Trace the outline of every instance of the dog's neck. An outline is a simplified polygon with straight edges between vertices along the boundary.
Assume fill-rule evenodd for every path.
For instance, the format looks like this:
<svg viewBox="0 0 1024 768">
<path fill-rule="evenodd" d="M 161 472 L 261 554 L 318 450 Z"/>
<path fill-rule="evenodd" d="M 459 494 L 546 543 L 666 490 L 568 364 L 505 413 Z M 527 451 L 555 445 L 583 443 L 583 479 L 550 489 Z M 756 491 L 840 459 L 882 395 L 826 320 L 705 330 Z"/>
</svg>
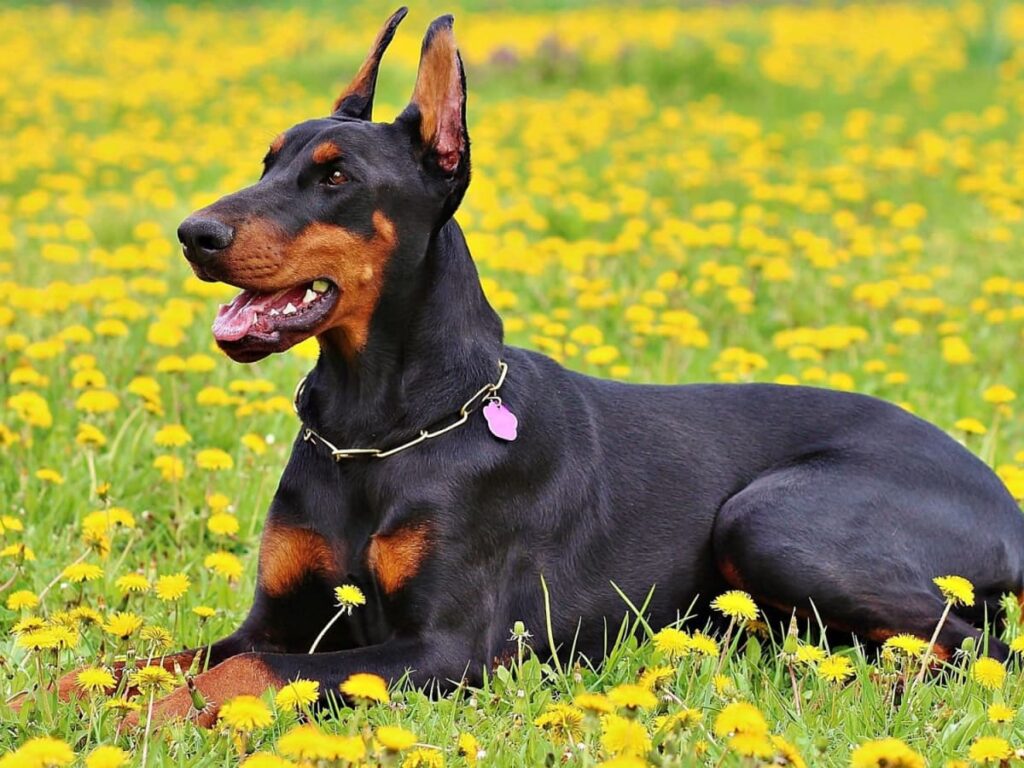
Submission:
<svg viewBox="0 0 1024 768">
<path fill-rule="evenodd" d="M 503 341 L 502 321 L 486 300 L 460 226 L 451 218 L 430 240 L 425 253 L 418 261 L 416 279 L 402 280 L 401 289 L 386 290 L 375 312 L 368 341 L 364 349 L 349 359 L 331 344 L 322 344 L 320 358 L 308 378 L 300 402 L 301 420 L 340 447 L 390 447 L 387 441 L 407 439 L 455 413 L 466 400 L 484 384 L 496 380 Z"/>
</svg>

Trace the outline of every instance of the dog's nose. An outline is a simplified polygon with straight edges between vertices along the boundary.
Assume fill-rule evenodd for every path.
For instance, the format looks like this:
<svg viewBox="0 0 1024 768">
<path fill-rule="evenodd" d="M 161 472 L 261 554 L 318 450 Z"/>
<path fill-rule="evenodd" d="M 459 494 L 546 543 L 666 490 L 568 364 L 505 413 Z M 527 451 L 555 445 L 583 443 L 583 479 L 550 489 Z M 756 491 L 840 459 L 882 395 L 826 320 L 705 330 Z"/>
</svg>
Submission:
<svg viewBox="0 0 1024 768">
<path fill-rule="evenodd" d="M 179 240 L 182 244 L 185 257 L 191 262 L 199 264 L 208 263 L 218 256 L 220 252 L 230 246 L 234 237 L 234 229 L 221 221 L 213 217 L 193 215 L 184 220 L 177 230 Z"/>
</svg>

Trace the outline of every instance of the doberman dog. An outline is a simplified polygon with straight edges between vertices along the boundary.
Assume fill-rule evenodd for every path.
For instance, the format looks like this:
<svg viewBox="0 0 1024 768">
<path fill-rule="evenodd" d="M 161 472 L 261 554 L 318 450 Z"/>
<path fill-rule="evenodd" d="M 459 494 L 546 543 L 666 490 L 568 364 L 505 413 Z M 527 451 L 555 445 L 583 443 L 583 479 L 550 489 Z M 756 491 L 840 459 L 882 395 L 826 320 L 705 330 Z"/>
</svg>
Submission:
<svg viewBox="0 0 1024 768">
<path fill-rule="evenodd" d="M 542 576 L 549 591 L 554 647 L 600 659 L 609 622 L 617 626 L 627 612 L 622 593 L 644 609 L 651 628 L 669 625 L 690 607 L 707 617 L 709 600 L 732 587 L 747 590 L 766 609 L 819 618 L 829 628 L 877 642 L 902 631 L 929 638 L 945 606 L 932 577 L 958 573 L 975 584 L 976 605 L 955 608 L 944 624 L 936 647 L 951 652 L 999 612 L 1001 596 L 1024 588 L 1024 515 L 1004 486 L 986 465 L 945 433 L 894 405 L 858 394 L 766 384 L 651 386 L 600 380 L 572 372 L 540 354 L 504 345 L 502 323 L 486 299 L 460 227 L 453 218 L 471 178 L 465 78 L 449 15 L 432 22 L 425 36 L 412 103 L 390 124 L 371 122 L 377 66 L 406 10 L 389 18 L 351 85 L 339 96 L 329 117 L 299 123 L 273 140 L 259 182 L 194 213 L 180 225 L 179 236 L 195 275 L 242 289 L 212 324 L 217 343 L 235 361 L 251 363 L 315 335 L 321 355 L 295 398 L 302 425 L 265 522 L 252 612 L 234 634 L 212 645 L 193 684 L 210 705 L 205 722 L 225 699 L 303 678 L 317 681 L 326 697 L 353 673 L 368 672 L 421 685 L 480 680 L 491 663 L 509 654 L 512 623 L 545 627 Z M 334 624 L 312 656 L 311 642 L 337 611 L 333 589 L 346 582 L 362 588 L 368 603 Z M 157 718 L 185 717 L 193 703 L 184 687 L 155 705 Z M 988 637 L 988 653 L 1005 658 L 1006 645 Z M 169 658 L 187 668 L 196 651 Z"/>
</svg>

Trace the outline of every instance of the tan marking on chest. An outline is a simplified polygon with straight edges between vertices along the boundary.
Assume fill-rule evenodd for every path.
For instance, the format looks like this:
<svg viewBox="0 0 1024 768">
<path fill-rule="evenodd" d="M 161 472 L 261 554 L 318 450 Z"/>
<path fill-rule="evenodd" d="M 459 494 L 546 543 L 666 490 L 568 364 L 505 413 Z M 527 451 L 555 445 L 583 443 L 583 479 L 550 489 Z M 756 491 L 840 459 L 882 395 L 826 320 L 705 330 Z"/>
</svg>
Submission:
<svg viewBox="0 0 1024 768">
<path fill-rule="evenodd" d="M 400 589 L 419 572 L 423 561 L 430 551 L 429 527 L 423 522 L 404 527 L 385 535 L 377 534 L 372 537 L 367 556 L 367 562 L 385 593 L 392 594 Z"/>
<path fill-rule="evenodd" d="M 309 529 L 276 525 L 267 527 L 264 532 L 260 550 L 259 583 L 263 590 L 272 597 L 282 596 L 292 591 L 310 574 L 330 578 L 340 571 L 332 550 L 327 541 L 319 534 Z"/>
</svg>

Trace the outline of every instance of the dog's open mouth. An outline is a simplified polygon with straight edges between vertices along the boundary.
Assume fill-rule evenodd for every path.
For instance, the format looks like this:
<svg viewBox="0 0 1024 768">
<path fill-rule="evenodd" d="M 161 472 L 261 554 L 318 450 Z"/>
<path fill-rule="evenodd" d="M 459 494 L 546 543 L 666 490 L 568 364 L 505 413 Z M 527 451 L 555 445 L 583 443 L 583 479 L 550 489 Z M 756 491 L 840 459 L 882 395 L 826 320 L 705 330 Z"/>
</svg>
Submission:
<svg viewBox="0 0 1024 768">
<path fill-rule="evenodd" d="M 270 293 L 244 290 L 229 303 L 221 306 L 212 327 L 213 335 L 217 342 L 232 358 L 243 362 L 257 360 L 269 354 L 282 351 L 313 334 L 337 304 L 340 293 L 336 285 L 325 279 L 318 279 L 307 283 Z"/>
</svg>

